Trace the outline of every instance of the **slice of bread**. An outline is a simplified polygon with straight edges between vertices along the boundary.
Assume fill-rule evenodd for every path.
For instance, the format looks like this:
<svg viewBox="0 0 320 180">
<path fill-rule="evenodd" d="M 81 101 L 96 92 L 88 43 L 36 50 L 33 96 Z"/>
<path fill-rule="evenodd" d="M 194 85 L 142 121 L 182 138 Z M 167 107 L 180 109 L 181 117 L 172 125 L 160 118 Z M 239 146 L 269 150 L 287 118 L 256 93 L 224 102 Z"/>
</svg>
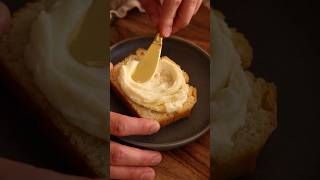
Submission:
<svg viewBox="0 0 320 180">
<path fill-rule="evenodd" d="M 160 123 L 161 127 L 165 126 L 181 119 L 188 116 L 190 114 L 193 107 L 196 103 L 197 99 L 197 95 L 196 88 L 192 86 L 188 85 L 189 87 L 189 92 L 187 101 L 184 103 L 182 109 L 179 110 L 175 112 L 170 113 L 166 113 L 154 111 L 140 105 L 132 101 L 122 90 L 120 85 L 118 81 L 118 78 L 120 71 L 121 66 L 127 63 L 132 57 L 133 56 L 143 56 L 146 50 L 141 48 L 137 50 L 135 55 L 130 55 L 127 57 L 122 61 L 114 66 L 110 74 L 110 78 L 111 86 L 115 92 L 120 98 L 124 103 L 136 116 L 144 118 L 148 118 L 156 120 Z M 189 79 L 187 72 L 183 72 L 186 83 L 188 83 Z M 169 58 L 164 56 L 165 57 L 161 57 L 171 61 Z M 134 59 L 138 59 L 140 58 L 136 58 Z M 175 63 L 178 66 L 177 64 Z"/>
<path fill-rule="evenodd" d="M 22 103 L 39 117 L 39 123 L 43 128 L 45 133 L 51 138 L 53 143 L 57 144 L 60 150 L 60 153 L 64 154 L 67 159 L 85 175 L 94 177 L 98 176 L 103 177 L 108 177 L 108 166 L 107 151 L 109 143 L 105 141 L 92 136 L 79 129 L 66 121 L 62 114 L 51 105 L 46 98 L 33 81 L 31 74 L 25 66 L 24 54 L 24 50 L 29 38 L 29 32 L 32 21 L 36 18 L 40 11 L 44 10 L 46 1 L 43 0 L 28 4 L 22 9 L 17 12 L 15 12 L 11 29 L 7 34 L 1 35 L 0 46 L 0 65 L 1 73 L 7 80 L 9 88 L 18 96 Z"/>
<path fill-rule="evenodd" d="M 276 86 L 272 83 L 267 82 L 261 78 L 256 78 L 253 74 L 248 71 L 246 71 L 247 78 L 252 91 L 248 104 L 246 120 L 245 121 L 245 125 L 238 130 L 233 136 L 232 139 L 234 146 L 230 152 L 222 152 L 212 155 L 212 176 L 215 180 L 231 178 L 247 175 L 253 173 L 256 167 L 256 160 L 260 151 L 266 142 L 268 138 L 277 127 L 277 93 Z M 243 69 L 248 69 L 251 64 L 253 56 L 252 48 L 249 42 L 244 35 L 238 32 L 234 29 L 231 29 L 232 35 L 232 39 L 234 46 L 240 54 Z M 223 13 L 217 11 L 215 12 L 219 17 L 224 19 Z M 211 153 L 215 153 L 215 145 L 213 141 Z M 214 136 L 214 131 L 211 135 Z"/>
</svg>

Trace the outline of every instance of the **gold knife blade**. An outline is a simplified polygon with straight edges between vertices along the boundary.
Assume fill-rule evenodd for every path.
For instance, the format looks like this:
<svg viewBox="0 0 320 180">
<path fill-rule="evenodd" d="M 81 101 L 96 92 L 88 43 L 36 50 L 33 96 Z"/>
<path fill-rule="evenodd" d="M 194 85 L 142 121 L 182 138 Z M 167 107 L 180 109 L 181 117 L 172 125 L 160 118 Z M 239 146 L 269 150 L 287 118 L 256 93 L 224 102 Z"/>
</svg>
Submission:
<svg viewBox="0 0 320 180">
<path fill-rule="evenodd" d="M 69 44 L 69 50 L 72 56 L 81 63 L 86 65 L 93 66 L 103 66 L 107 64 L 107 52 L 108 48 L 107 39 L 107 27 L 108 25 L 107 20 L 109 17 L 107 16 L 108 0 L 93 0 L 92 3 L 87 11 L 86 15 L 81 21 L 73 32 L 70 37 Z"/>
<path fill-rule="evenodd" d="M 155 72 L 160 59 L 161 52 L 162 48 L 162 38 L 159 33 L 157 33 L 155 38 L 145 54 L 139 62 L 132 76 L 132 79 L 137 82 L 142 83 L 147 81 L 153 76 Z"/>
</svg>

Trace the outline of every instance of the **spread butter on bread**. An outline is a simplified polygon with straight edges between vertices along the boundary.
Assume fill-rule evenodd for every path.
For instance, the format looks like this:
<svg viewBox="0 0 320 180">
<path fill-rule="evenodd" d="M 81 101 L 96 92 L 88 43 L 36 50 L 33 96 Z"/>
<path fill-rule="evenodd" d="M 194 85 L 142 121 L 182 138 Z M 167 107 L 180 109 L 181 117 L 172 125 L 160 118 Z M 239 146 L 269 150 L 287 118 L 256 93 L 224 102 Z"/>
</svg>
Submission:
<svg viewBox="0 0 320 180">
<path fill-rule="evenodd" d="M 196 104 L 197 98 L 196 88 L 188 84 L 189 80 L 188 74 L 181 70 L 180 66 L 166 56 L 161 57 L 157 71 L 152 79 L 142 84 L 134 82 L 130 77 L 132 73 L 133 68 L 129 66 L 134 66 L 144 54 L 146 50 L 144 49 L 138 49 L 135 54 L 130 55 L 122 61 L 114 66 L 110 74 L 110 80 L 112 88 L 126 105 L 135 115 L 139 117 L 153 119 L 158 121 L 162 127 L 188 116 L 191 112 L 192 108 Z M 172 74 L 168 74 L 171 68 Z M 162 65 L 166 67 L 161 68 Z"/>
</svg>

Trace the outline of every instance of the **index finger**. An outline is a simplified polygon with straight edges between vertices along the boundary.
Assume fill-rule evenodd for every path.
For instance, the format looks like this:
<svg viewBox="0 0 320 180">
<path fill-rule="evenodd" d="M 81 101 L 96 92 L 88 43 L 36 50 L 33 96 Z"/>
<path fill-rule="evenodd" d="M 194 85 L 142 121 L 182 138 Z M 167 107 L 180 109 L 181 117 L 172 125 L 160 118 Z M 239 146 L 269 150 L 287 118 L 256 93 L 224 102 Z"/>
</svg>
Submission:
<svg viewBox="0 0 320 180">
<path fill-rule="evenodd" d="M 160 18 L 159 24 L 161 36 L 166 37 L 170 36 L 171 32 L 172 32 L 172 28 L 176 13 L 180 5 L 182 0 L 164 0 Z"/>
<path fill-rule="evenodd" d="M 172 30 L 173 33 L 177 32 L 178 30 L 182 29 L 187 26 L 190 22 L 193 16 L 197 6 L 198 0 L 190 0 L 186 1 L 183 1 L 183 2 L 177 13 Z"/>
<path fill-rule="evenodd" d="M 159 131 L 160 127 L 160 125 L 157 121 L 149 119 L 132 117 L 112 112 L 110 112 L 110 128 L 111 134 L 118 136 L 140 135 L 149 135 Z"/>
</svg>

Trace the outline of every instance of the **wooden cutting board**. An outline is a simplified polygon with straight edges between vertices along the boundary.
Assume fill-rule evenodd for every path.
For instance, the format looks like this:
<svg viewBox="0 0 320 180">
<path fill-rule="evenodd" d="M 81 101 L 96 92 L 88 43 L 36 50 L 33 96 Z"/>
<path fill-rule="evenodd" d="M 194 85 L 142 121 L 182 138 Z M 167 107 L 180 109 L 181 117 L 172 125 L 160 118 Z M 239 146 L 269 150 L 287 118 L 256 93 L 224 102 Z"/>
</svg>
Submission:
<svg viewBox="0 0 320 180">
<path fill-rule="evenodd" d="M 210 179 L 210 132 L 208 132 L 196 141 L 182 148 L 167 152 L 163 152 L 163 160 L 160 165 L 155 168 L 157 175 L 156 180 L 170 180 L 189 179 L 195 180 Z M 136 10 L 129 12 L 127 17 L 123 19 L 116 19 L 111 26 L 111 45 L 122 40 L 140 35 L 155 34 L 156 30 L 153 26 L 147 15 L 143 13 L 140 13 Z M 210 10 L 202 6 L 197 14 L 193 19 L 188 27 L 175 35 L 191 41 L 198 45 L 205 50 L 209 52 L 210 38 Z"/>
</svg>

